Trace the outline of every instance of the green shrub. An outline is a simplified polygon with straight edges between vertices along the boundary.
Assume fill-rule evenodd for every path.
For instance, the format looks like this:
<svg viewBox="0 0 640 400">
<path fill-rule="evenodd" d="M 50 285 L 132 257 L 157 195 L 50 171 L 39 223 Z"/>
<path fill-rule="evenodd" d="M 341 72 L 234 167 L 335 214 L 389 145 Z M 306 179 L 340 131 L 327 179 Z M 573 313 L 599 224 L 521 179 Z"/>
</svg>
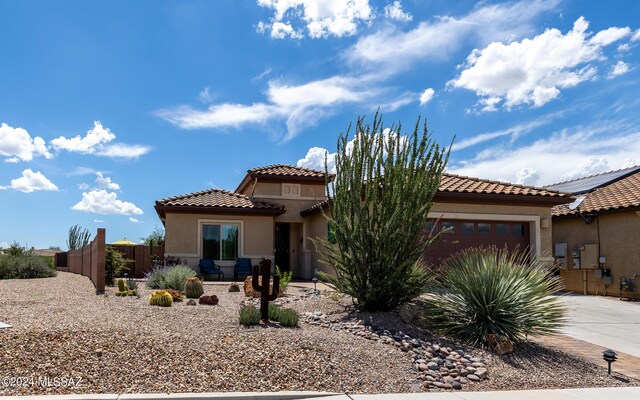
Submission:
<svg viewBox="0 0 640 400">
<path fill-rule="evenodd" d="M 278 317 L 280 309 L 280 306 L 277 305 L 272 303 L 269 303 L 268 308 L 268 315 L 269 319 L 274 321 L 278 321 Z"/>
<path fill-rule="evenodd" d="M 166 276 L 166 289 L 172 289 L 180 291 L 183 290 L 185 282 L 189 279 L 196 276 L 196 272 L 192 268 L 187 265 L 177 265 L 168 268 Z"/>
<path fill-rule="evenodd" d="M 270 303 L 268 309 L 269 315 L 269 319 L 273 321 L 279 322 L 281 326 L 286 327 L 297 327 L 299 320 L 299 315 L 296 310 L 291 309 L 281 308 L 280 306 Z"/>
<path fill-rule="evenodd" d="M 440 281 L 443 287 L 443 291 L 434 295 L 428 317 L 434 329 L 446 335 L 469 343 L 478 344 L 485 343 L 488 334 L 503 335 L 513 341 L 518 341 L 529 335 L 549 334 L 556 331 L 564 321 L 565 309 L 553 293 L 561 289 L 560 278 L 552 275 L 544 263 L 538 259 L 531 259 L 527 253 L 502 251 L 494 248 L 488 249 L 471 249 L 458 253 L 446 261 L 443 266 L 443 275 Z"/>
<path fill-rule="evenodd" d="M 419 119 L 412 133 L 404 135 L 400 124 L 384 127 L 382 119 L 377 113 L 371 125 L 364 122 L 364 117 L 358 118 L 353 139 L 349 138 L 349 131 L 339 136 L 335 161 L 335 178 L 326 182 L 330 210 L 321 212 L 329 224 L 330 232 L 327 238 L 312 239 L 320 253 L 322 262 L 335 269 L 335 274 L 320 274 L 321 278 L 332 284 L 338 291 L 350 295 L 361 309 L 369 311 L 387 311 L 413 299 L 426 291 L 431 277 L 423 264 L 423 254 L 437 236 L 424 235 L 424 222 L 428 216 L 433 197 L 438 190 L 449 152 L 434 142 L 427 131 L 426 124 L 422 127 Z"/>
<path fill-rule="evenodd" d="M 286 292 L 288 286 L 292 279 L 293 274 L 292 271 L 284 271 L 284 272 L 280 270 L 279 266 L 276 265 L 275 270 L 276 275 L 280 278 L 279 284 L 281 292 Z"/>
<path fill-rule="evenodd" d="M 128 268 L 128 264 L 134 260 L 126 259 L 119 251 L 115 249 L 110 246 L 106 246 L 105 253 L 105 283 L 109 286 L 113 286 L 115 282 L 115 277 L 121 275 Z"/>
<path fill-rule="evenodd" d="M 0 256 L 0 279 L 20 279 L 43 278 L 56 276 L 56 271 L 50 268 L 49 264 L 41 257 L 33 256 L 28 253 L 21 253 L 21 255 L 4 255 Z"/>
<path fill-rule="evenodd" d="M 148 286 L 153 289 L 171 289 L 181 291 L 183 290 L 186 280 L 196 276 L 196 272 L 192 268 L 187 265 L 173 265 L 175 266 L 154 268 L 150 273 L 146 274 L 147 282 Z"/>
<path fill-rule="evenodd" d="M 258 325 L 260 322 L 260 313 L 254 306 L 250 305 L 248 306 L 244 306 L 240 308 L 239 313 L 239 321 L 241 325 L 245 326 L 249 326 Z"/>
<path fill-rule="evenodd" d="M 281 308 L 277 312 L 277 317 L 276 321 L 280 323 L 281 326 L 286 327 L 294 327 L 298 326 L 299 316 L 298 312 L 292 309 Z"/>
</svg>

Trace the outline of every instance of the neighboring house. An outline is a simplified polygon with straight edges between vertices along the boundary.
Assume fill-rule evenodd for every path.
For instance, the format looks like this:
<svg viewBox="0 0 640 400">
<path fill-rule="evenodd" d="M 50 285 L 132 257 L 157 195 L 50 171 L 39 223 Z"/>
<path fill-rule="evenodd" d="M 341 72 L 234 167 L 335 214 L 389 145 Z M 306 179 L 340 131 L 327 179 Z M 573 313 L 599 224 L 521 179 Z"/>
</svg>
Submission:
<svg viewBox="0 0 640 400">
<path fill-rule="evenodd" d="M 567 290 L 580 293 L 620 295 L 620 281 L 630 279 L 636 290 L 622 292 L 625 297 L 639 297 L 640 293 L 637 287 L 640 283 L 640 166 L 628 168 L 550 185 L 549 188 L 571 193 L 577 198 L 571 205 L 563 204 L 553 208 L 553 241 L 555 245 L 555 256 L 562 268 L 561 274 L 564 280 Z M 634 275 L 639 277 L 633 282 Z"/>
<path fill-rule="evenodd" d="M 330 271 L 329 267 L 318 262 L 319 255 L 309 237 L 327 238 L 329 227 L 320 210 L 327 207 L 324 172 L 286 165 L 273 165 L 249 170 L 235 192 L 214 189 L 163 199 L 156 202 L 155 208 L 165 227 L 165 252 L 196 266 L 200 258 L 213 258 L 227 276 L 231 276 L 236 257 L 251 257 L 255 265 L 260 257 L 272 257 L 282 269 L 293 271 L 295 277 L 311 279 L 315 270 Z M 425 227 L 429 231 L 437 219 L 438 228 L 451 227 L 450 231 L 434 244 L 426 256 L 434 263 L 462 248 L 481 245 L 487 246 L 531 248 L 538 256 L 550 257 L 552 244 L 551 221 L 551 208 L 555 205 L 570 201 L 566 194 L 556 191 L 513 184 L 445 174 L 435 199 Z"/>
</svg>

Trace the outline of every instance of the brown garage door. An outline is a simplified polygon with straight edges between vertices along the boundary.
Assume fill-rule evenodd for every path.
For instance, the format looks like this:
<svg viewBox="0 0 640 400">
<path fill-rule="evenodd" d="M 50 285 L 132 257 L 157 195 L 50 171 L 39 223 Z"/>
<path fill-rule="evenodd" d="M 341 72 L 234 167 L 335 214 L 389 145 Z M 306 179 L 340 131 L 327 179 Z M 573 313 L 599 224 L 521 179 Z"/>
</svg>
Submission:
<svg viewBox="0 0 640 400">
<path fill-rule="evenodd" d="M 475 221 L 442 219 L 438 221 L 428 220 L 425 225 L 425 232 L 436 232 L 440 229 L 447 228 L 431 246 L 425 254 L 425 258 L 429 263 L 437 265 L 454 253 L 470 247 L 485 247 L 494 246 L 511 250 L 520 249 L 527 249 L 530 245 L 529 223 L 513 221 Z"/>
</svg>

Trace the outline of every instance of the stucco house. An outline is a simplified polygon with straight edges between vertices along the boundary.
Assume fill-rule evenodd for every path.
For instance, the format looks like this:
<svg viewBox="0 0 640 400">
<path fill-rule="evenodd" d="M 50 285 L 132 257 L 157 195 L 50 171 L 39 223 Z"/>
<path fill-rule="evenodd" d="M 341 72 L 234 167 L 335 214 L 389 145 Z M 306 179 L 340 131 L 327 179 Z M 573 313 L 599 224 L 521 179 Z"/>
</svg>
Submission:
<svg viewBox="0 0 640 400">
<path fill-rule="evenodd" d="M 578 293 L 620 295 L 627 297 L 640 297 L 640 228 L 640 166 L 633 167 L 599 174 L 550 185 L 548 188 L 572 193 L 576 199 L 573 203 L 558 205 L 553 208 L 553 232 L 554 254 L 558 263 L 561 267 L 561 273 L 567 290 Z M 624 290 L 621 294 L 621 281 L 631 281 L 625 288 L 635 290 Z"/>
<path fill-rule="evenodd" d="M 315 270 L 330 271 L 321 262 L 310 237 L 328 237 L 328 224 L 320 212 L 327 204 L 325 192 L 325 175 L 323 171 L 278 164 L 249 170 L 235 192 L 213 189 L 157 200 L 154 207 L 165 227 L 165 252 L 196 266 L 200 258 L 213 258 L 227 276 L 231 276 L 236 257 L 249 257 L 255 264 L 261 257 L 272 257 L 282 269 L 293 271 L 295 277 L 311 279 Z M 537 255 L 550 258 L 552 245 L 551 210 L 553 206 L 570 201 L 568 194 L 552 190 L 454 175 L 445 173 L 424 228 L 430 230 L 435 222 L 441 227 L 451 227 L 450 231 L 430 249 L 426 257 L 435 262 L 462 248 L 480 245 L 490 245 L 529 248 Z"/>
</svg>

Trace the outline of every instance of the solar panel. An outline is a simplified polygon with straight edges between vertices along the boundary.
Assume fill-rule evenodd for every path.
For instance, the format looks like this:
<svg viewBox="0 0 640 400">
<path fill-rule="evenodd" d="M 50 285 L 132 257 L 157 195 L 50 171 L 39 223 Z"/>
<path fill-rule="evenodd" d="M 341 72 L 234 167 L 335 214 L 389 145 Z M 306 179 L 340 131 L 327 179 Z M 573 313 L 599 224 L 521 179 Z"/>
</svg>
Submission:
<svg viewBox="0 0 640 400">
<path fill-rule="evenodd" d="M 572 194 L 576 194 L 588 192 L 596 188 L 636 172 L 640 171 L 640 167 L 634 167 L 636 168 L 627 169 L 603 174 L 578 180 L 554 185 L 546 187 L 549 189 L 572 193 Z"/>
</svg>

